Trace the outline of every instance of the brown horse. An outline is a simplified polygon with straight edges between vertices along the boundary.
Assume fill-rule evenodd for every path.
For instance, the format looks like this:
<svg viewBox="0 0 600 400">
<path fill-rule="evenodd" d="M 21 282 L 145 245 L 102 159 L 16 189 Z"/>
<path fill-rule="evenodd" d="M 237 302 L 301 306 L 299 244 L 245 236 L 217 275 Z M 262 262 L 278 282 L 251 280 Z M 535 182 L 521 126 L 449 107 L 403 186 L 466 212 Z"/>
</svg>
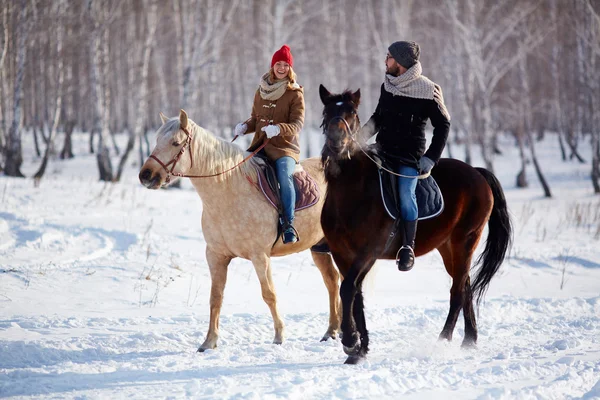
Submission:
<svg viewBox="0 0 600 400">
<path fill-rule="evenodd" d="M 198 350 L 214 349 L 217 345 L 219 330 L 219 319 L 229 263 L 235 256 L 252 261 L 261 286 L 262 296 L 272 314 L 275 331 L 274 343 L 281 344 L 284 338 L 284 324 L 278 311 L 276 294 L 272 279 L 270 257 L 287 255 L 308 249 L 323 239 L 323 234 L 319 221 L 323 201 L 323 195 L 316 204 L 297 213 L 295 225 L 301 239 L 297 243 L 284 245 L 278 237 L 276 223 L 278 214 L 256 187 L 257 177 L 256 168 L 261 162 L 236 145 L 218 138 L 189 119 L 185 111 L 181 110 L 179 118 L 168 118 L 161 114 L 163 124 L 157 132 L 157 143 L 151 155 L 142 167 L 139 176 L 141 183 L 149 189 L 158 189 L 169 183 L 171 176 L 189 177 L 203 203 L 202 228 L 206 242 L 206 257 L 211 274 L 210 315 L 209 328 L 205 340 Z M 335 338 L 340 325 L 338 284 L 339 275 L 329 254 L 312 250 L 313 260 L 320 271 L 329 294 L 330 308 L 329 325 L 323 339 Z M 301 161 L 302 168 L 314 178 L 322 194 L 326 189 L 322 167 L 318 157 Z"/>
<path fill-rule="evenodd" d="M 381 200 L 377 165 L 362 151 L 357 137 L 360 127 L 357 111 L 360 100 L 360 91 L 332 95 L 321 85 L 320 96 L 324 105 L 323 124 L 325 139 L 322 155 L 328 189 L 321 217 L 321 224 L 335 262 L 344 278 L 340 290 L 342 302 L 342 344 L 348 357 L 346 363 L 355 364 L 367 355 L 369 340 L 363 308 L 362 282 L 377 259 L 395 259 L 400 243 L 393 243 L 386 248 L 387 239 L 392 229 L 393 221 L 388 215 Z M 455 159 L 441 159 L 431 174 L 437 182 L 443 195 L 445 207 L 440 216 L 420 222 L 415 243 L 415 253 L 417 257 L 437 249 L 441 255 L 447 272 L 452 278 L 449 313 L 439 339 L 451 340 L 461 308 L 464 316 L 465 334 L 462 347 L 474 346 L 478 337 L 473 302 L 474 295 L 480 301 L 493 277 L 503 261 L 512 238 L 512 229 L 502 188 L 495 176 L 486 169 L 476 168 Z M 485 248 L 478 261 L 481 265 L 471 284 L 469 273 L 473 256 L 486 224 L 490 227 Z M 375 148 L 365 151 L 377 152 Z"/>
</svg>

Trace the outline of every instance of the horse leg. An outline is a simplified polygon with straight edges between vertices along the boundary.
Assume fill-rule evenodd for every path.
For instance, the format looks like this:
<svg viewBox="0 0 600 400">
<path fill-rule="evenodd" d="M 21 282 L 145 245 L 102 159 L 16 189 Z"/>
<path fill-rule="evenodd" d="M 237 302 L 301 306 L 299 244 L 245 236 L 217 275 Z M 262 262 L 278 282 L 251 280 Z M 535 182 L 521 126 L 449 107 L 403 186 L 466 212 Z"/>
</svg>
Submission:
<svg viewBox="0 0 600 400">
<path fill-rule="evenodd" d="M 463 348 L 474 347 L 476 344 L 477 338 L 478 336 L 476 323 L 476 319 L 473 307 L 473 296 L 469 277 L 468 276 L 465 285 L 465 295 L 463 307 L 463 312 L 465 327 L 465 336 L 461 345 Z"/>
<path fill-rule="evenodd" d="M 364 300 L 362 292 L 362 284 L 357 288 L 357 292 L 354 301 L 353 314 L 357 330 L 360 336 L 360 347 L 356 354 L 350 354 L 344 364 L 356 364 L 366 357 L 369 350 L 368 346 L 369 342 L 368 332 L 366 328 L 366 322 L 364 314 Z"/>
<path fill-rule="evenodd" d="M 453 248 L 450 242 L 446 242 L 443 246 L 438 249 L 443 259 L 446 270 L 453 280 L 450 292 L 450 309 L 444 326 L 440 334 L 438 339 L 451 341 L 454 329 L 461 309 L 463 304 L 463 291 L 464 285 L 461 285 L 456 278 L 455 272 L 459 266 L 457 266 L 456 262 L 459 255 L 457 250 Z"/>
<path fill-rule="evenodd" d="M 476 325 L 472 301 L 472 293 L 470 284 L 469 273 L 472 257 L 480 237 L 482 231 L 477 231 L 464 236 L 460 235 L 462 243 L 458 245 L 454 242 L 446 243 L 440 250 L 445 266 L 453 281 L 450 293 L 450 310 L 444 327 L 438 339 L 445 339 L 451 342 L 454 329 L 461 309 L 463 309 L 465 324 L 465 337 L 462 344 L 465 348 L 474 344 L 477 337 Z"/>
<path fill-rule="evenodd" d="M 326 287 L 329 294 L 329 303 L 330 307 L 329 326 L 321 341 L 326 341 L 330 338 L 335 339 L 340 328 L 341 320 L 340 310 L 339 279 L 339 274 L 335 266 L 334 267 L 332 256 L 328 253 L 310 252 L 315 263 L 315 264 L 321 273 Z"/>
<path fill-rule="evenodd" d="M 227 271 L 231 258 L 217 254 L 207 247 L 206 251 L 206 255 L 211 277 L 210 310 L 209 329 L 205 340 L 198 350 L 198 352 L 202 352 L 208 349 L 213 349 L 217 347 L 217 343 L 219 331 L 219 320 L 223 299 L 223 295 L 227 277 Z"/>
<path fill-rule="evenodd" d="M 284 336 L 284 324 L 280 316 L 277 306 L 277 300 L 271 272 L 270 258 L 266 255 L 261 255 L 251 260 L 253 264 L 261 286 L 261 290 L 263 299 L 269 308 L 274 322 L 275 335 L 273 343 L 276 344 L 282 344 Z"/>
<path fill-rule="evenodd" d="M 364 307 L 362 291 L 362 283 L 364 278 L 375 262 L 375 259 L 363 259 L 359 257 L 353 263 L 348 274 L 342 282 L 340 292 L 342 300 L 342 342 L 345 353 L 349 356 L 345 362 L 347 364 L 356 364 L 362 360 L 367 355 L 369 342 L 364 313 Z"/>
</svg>

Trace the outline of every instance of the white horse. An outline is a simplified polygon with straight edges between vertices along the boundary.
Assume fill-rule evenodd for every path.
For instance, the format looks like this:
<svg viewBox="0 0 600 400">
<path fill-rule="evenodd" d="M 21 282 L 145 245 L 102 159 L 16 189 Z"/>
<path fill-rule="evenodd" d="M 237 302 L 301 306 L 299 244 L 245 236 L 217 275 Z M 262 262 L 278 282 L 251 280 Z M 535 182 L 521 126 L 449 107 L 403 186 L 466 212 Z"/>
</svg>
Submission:
<svg viewBox="0 0 600 400">
<path fill-rule="evenodd" d="M 287 255 L 305 250 L 321 241 L 324 237 L 320 222 L 321 211 L 324 201 L 326 186 L 320 158 L 307 159 L 301 162 L 302 167 L 318 184 L 321 196 L 318 202 L 313 206 L 297 212 L 294 224 L 301 240 L 293 244 L 283 244 L 277 237 L 277 212 L 250 181 L 257 182 L 256 159 L 236 145 L 218 138 L 189 119 L 185 111 L 181 110 L 179 118 L 167 118 L 161 113 L 162 124 L 157 133 L 157 143 L 151 155 L 142 166 L 139 176 L 140 182 L 149 189 L 157 189 L 169 183 L 171 176 L 189 177 L 203 203 L 202 228 L 207 245 L 206 256 L 211 276 L 210 313 L 209 329 L 205 340 L 198 350 L 214 349 L 217 345 L 219 330 L 219 319 L 229 262 L 236 256 L 251 261 L 259 278 L 263 298 L 269 308 L 273 318 L 275 332 L 274 343 L 281 344 L 284 338 L 284 324 L 278 311 L 276 295 L 272 279 L 270 257 Z M 329 326 L 322 340 L 336 337 L 341 321 L 339 291 L 339 274 L 329 253 L 313 252 L 312 257 L 321 273 L 329 294 L 330 310 Z"/>
</svg>

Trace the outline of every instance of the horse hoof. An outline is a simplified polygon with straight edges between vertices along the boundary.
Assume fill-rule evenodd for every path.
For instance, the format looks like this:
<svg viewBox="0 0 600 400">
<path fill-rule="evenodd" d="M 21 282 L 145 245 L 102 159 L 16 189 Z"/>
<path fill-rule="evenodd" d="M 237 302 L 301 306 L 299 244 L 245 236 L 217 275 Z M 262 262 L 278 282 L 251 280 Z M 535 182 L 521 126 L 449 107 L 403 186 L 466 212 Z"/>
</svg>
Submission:
<svg viewBox="0 0 600 400">
<path fill-rule="evenodd" d="M 337 338 L 337 336 L 335 332 L 333 333 L 326 333 L 322 338 L 320 341 L 323 342 L 328 341 L 330 339 L 336 340 Z"/>
<path fill-rule="evenodd" d="M 365 360 L 365 356 L 359 355 L 350 355 L 346 360 L 343 364 L 354 365 L 361 363 Z"/>
<path fill-rule="evenodd" d="M 470 341 L 464 340 L 461 345 L 461 348 L 464 349 L 468 350 L 473 349 L 477 349 L 477 346 L 475 341 Z"/>
<path fill-rule="evenodd" d="M 351 356 L 357 356 L 360 350 L 360 343 L 356 343 L 356 344 L 350 347 L 344 346 L 343 347 L 344 352 L 348 355 Z"/>
</svg>

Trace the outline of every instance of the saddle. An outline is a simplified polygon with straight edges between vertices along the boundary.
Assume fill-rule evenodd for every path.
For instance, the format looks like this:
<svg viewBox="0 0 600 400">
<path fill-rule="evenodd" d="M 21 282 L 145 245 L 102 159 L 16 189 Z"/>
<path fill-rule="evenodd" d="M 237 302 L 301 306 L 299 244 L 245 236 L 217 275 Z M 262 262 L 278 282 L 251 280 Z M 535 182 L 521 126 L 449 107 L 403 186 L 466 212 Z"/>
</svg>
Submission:
<svg viewBox="0 0 600 400">
<path fill-rule="evenodd" d="M 433 218 L 441 214 L 444 208 L 444 202 L 442 194 L 434 178 L 431 175 L 424 179 L 419 179 L 416 188 L 416 195 L 418 210 L 418 220 L 423 220 Z M 379 167 L 378 172 L 381 195 L 384 206 L 389 216 L 395 220 L 399 214 L 399 208 L 398 177 L 390 173 Z M 374 154 L 372 155 L 377 161 L 377 162 L 385 168 L 393 171 L 396 169 L 391 161 L 381 157 L 381 155 Z"/>
<path fill-rule="evenodd" d="M 278 222 L 278 239 L 282 232 L 285 222 L 282 209 L 280 195 L 279 184 L 277 180 L 275 168 L 273 164 L 265 155 L 258 153 L 255 157 L 262 161 L 254 164 L 257 174 L 257 187 L 271 205 L 277 210 L 279 215 Z M 320 198 L 320 193 L 318 185 L 310 175 L 304 170 L 300 164 L 296 164 L 296 168 L 293 174 L 294 187 L 296 194 L 295 211 L 299 211 L 310 207 L 316 204 Z"/>
</svg>

